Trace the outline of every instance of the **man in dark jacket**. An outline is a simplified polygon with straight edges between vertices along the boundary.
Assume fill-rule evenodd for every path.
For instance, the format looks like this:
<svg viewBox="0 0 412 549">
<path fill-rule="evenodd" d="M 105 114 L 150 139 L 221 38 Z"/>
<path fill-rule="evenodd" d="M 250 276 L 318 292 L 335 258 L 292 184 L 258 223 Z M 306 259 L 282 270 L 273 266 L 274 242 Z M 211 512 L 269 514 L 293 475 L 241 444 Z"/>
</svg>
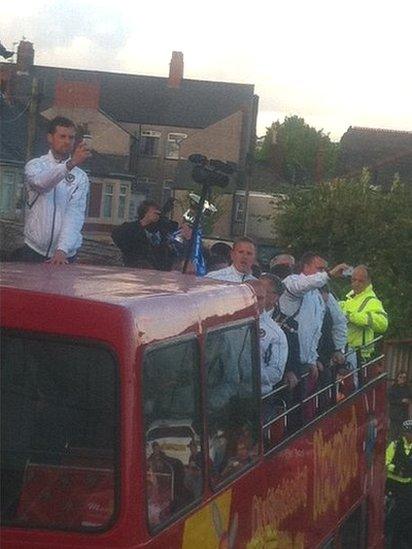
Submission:
<svg viewBox="0 0 412 549">
<path fill-rule="evenodd" d="M 122 252 L 124 265 L 127 267 L 134 267 L 167 271 L 171 269 L 173 258 L 173 253 L 169 245 L 168 235 L 178 228 L 177 224 L 161 217 L 161 210 L 158 204 L 153 201 L 146 200 L 139 205 L 138 212 L 138 218 L 136 221 L 126 222 L 119 226 L 114 228 L 112 232 L 112 239 Z"/>
<path fill-rule="evenodd" d="M 395 549 L 406 547 L 412 547 L 412 420 L 410 419 L 403 422 L 400 436 L 397 440 L 390 443 L 386 451 L 387 483 L 387 491 L 391 493 L 395 499 L 395 508 L 392 514 L 392 524 L 387 525 L 392 532 L 392 540 L 391 547 Z"/>
</svg>

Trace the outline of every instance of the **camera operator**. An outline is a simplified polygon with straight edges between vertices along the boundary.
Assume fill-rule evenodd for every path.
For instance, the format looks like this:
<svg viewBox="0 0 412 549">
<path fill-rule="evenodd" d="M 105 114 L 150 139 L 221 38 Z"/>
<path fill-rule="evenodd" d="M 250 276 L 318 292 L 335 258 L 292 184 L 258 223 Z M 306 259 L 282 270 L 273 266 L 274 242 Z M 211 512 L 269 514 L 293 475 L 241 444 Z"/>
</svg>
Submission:
<svg viewBox="0 0 412 549">
<path fill-rule="evenodd" d="M 169 243 L 169 236 L 178 228 L 178 224 L 170 220 L 162 215 L 162 211 L 158 204 L 154 201 L 146 200 L 141 203 L 138 208 L 138 219 L 131 222 L 126 222 L 119 226 L 114 228 L 112 232 L 112 238 L 114 242 L 122 252 L 123 262 L 126 267 L 134 267 L 167 271 L 171 269 L 174 259 L 174 255 Z"/>
</svg>

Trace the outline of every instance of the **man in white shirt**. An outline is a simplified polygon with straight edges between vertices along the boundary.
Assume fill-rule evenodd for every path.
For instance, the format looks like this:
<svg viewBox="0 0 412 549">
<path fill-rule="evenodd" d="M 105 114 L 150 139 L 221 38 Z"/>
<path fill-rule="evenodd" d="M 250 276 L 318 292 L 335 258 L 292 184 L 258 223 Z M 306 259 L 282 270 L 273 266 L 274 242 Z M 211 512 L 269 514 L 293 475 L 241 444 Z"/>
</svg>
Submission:
<svg viewBox="0 0 412 549">
<path fill-rule="evenodd" d="M 260 339 L 261 361 L 261 386 L 263 395 L 268 393 L 272 390 L 274 386 L 282 380 L 284 373 L 288 355 L 288 345 L 285 333 L 280 327 L 272 318 L 273 311 L 284 289 L 282 282 L 275 275 L 268 273 L 264 273 L 259 279 L 265 292 L 265 306 L 260 316 Z"/>
<path fill-rule="evenodd" d="M 47 137 L 50 149 L 48 154 L 30 161 L 25 165 L 25 184 L 27 195 L 25 215 L 24 238 L 25 245 L 13 254 L 12 259 L 19 261 L 38 262 L 46 261 L 52 265 L 62 265 L 73 261 L 82 242 L 81 231 L 84 223 L 89 181 L 85 172 L 78 167 L 92 154 L 84 141 L 74 147 L 76 131 L 74 123 L 69 119 L 62 117 L 56 117 L 50 123 Z"/>
<path fill-rule="evenodd" d="M 338 265 L 332 269 L 328 270 L 326 261 L 317 254 L 310 252 L 303 255 L 300 263 L 301 269 L 300 274 L 292 274 L 284 279 L 285 291 L 279 299 L 279 306 L 282 316 L 289 318 L 294 315 L 298 324 L 298 330 L 300 357 L 300 364 L 308 368 L 314 378 L 318 378 L 317 351 L 326 305 L 319 291 L 332 277 L 340 277 L 348 266 L 344 263 Z"/>
<path fill-rule="evenodd" d="M 252 274 L 252 268 L 255 262 L 256 256 L 256 247 L 252 239 L 245 237 L 240 237 L 235 240 L 231 253 L 232 265 L 209 273 L 205 276 L 217 280 L 235 282 L 243 282 L 256 279 Z"/>
</svg>

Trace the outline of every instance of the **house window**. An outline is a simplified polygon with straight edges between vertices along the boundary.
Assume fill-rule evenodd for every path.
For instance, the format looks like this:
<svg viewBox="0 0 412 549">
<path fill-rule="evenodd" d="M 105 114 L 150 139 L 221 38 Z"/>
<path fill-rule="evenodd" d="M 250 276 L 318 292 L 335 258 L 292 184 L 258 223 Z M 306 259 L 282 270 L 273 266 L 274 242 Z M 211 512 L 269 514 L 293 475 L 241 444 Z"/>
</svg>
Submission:
<svg viewBox="0 0 412 549">
<path fill-rule="evenodd" d="M 1 174 L 0 197 L 0 214 L 14 214 L 15 206 L 15 196 L 16 192 L 15 183 L 15 173 L 11 171 L 5 171 Z"/>
<path fill-rule="evenodd" d="M 148 177 L 143 176 L 138 178 L 137 184 L 140 192 L 145 194 L 145 200 L 158 200 L 159 184 L 156 180 L 152 180 Z"/>
<path fill-rule="evenodd" d="M 234 222 L 238 223 L 243 222 L 245 213 L 245 196 L 241 196 L 237 195 L 235 199 L 235 207 L 234 218 Z"/>
<path fill-rule="evenodd" d="M 102 183 L 92 181 L 90 187 L 90 191 L 87 202 L 87 217 L 106 222 L 109 220 L 114 223 L 123 221 L 128 217 L 130 197 L 130 186 L 125 182 L 120 182 Z"/>
<path fill-rule="evenodd" d="M 146 194 L 142 192 L 132 192 L 130 197 L 129 208 L 129 221 L 133 221 L 133 220 L 137 219 L 137 210 L 139 206 L 146 198 Z"/>
<path fill-rule="evenodd" d="M 90 189 L 88 194 L 87 209 L 87 217 L 94 218 L 99 218 L 100 216 L 102 198 L 103 190 L 103 184 L 93 181 L 90 184 Z"/>
<path fill-rule="evenodd" d="M 180 146 L 183 140 L 187 138 L 187 134 L 181 133 L 169 133 L 167 142 L 166 147 L 166 152 L 165 157 L 169 159 L 180 159 Z"/>
<path fill-rule="evenodd" d="M 126 200 L 128 187 L 125 185 L 120 185 L 119 191 L 118 204 L 118 217 L 119 219 L 123 219 L 125 218 L 126 206 Z"/>
<path fill-rule="evenodd" d="M 112 209 L 114 189 L 114 185 L 112 184 L 105 184 L 104 186 L 103 197 L 103 215 L 101 215 L 105 218 L 111 218 L 112 216 Z"/>
<path fill-rule="evenodd" d="M 141 131 L 140 144 L 140 151 L 141 155 L 145 156 L 154 157 L 158 156 L 159 152 L 159 149 L 161 133 L 156 131 L 147 131 Z"/>
<path fill-rule="evenodd" d="M 130 136 L 130 141 L 129 164 L 129 171 L 132 172 L 136 172 L 137 170 L 138 163 L 139 149 L 139 143 L 137 133 L 136 135 Z"/>
<path fill-rule="evenodd" d="M 167 179 L 164 182 L 162 193 L 162 204 L 165 204 L 171 197 L 172 199 L 172 190 L 174 182 L 173 180 Z"/>
</svg>

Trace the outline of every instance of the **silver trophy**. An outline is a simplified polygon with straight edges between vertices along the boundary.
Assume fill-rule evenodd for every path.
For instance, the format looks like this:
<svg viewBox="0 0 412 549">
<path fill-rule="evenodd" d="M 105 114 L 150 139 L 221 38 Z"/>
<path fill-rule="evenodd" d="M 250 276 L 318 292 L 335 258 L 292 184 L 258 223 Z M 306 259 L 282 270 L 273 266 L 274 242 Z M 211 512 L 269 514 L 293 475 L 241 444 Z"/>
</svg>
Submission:
<svg viewBox="0 0 412 549">
<path fill-rule="evenodd" d="M 190 206 L 188 210 L 183 214 L 183 219 L 188 225 L 193 226 L 197 210 L 200 200 L 200 196 L 194 193 L 189 193 L 190 202 Z M 205 199 L 202 214 L 209 217 L 218 211 L 216 207 L 211 203 Z"/>
</svg>

